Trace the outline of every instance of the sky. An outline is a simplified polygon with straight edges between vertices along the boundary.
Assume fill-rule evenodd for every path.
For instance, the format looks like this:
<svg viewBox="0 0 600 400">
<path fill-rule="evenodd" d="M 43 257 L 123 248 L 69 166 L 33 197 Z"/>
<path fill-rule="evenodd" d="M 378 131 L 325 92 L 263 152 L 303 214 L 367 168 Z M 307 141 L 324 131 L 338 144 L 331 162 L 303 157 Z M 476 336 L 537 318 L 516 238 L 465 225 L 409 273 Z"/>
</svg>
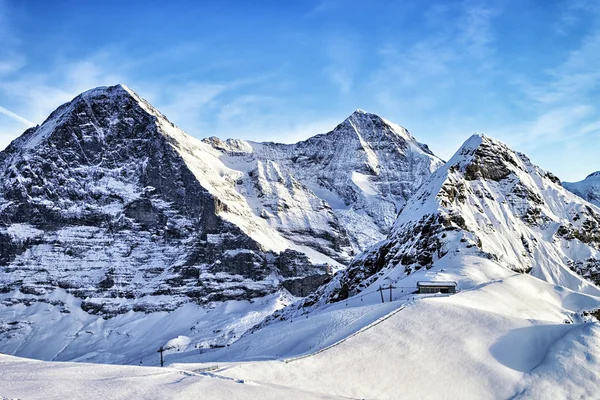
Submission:
<svg viewBox="0 0 600 400">
<path fill-rule="evenodd" d="M 528 155 L 532 161 L 568 182 L 580 180 L 600 167 L 600 0 L 449 0 L 357 1 L 347 0 L 231 1 L 84 1 L 0 0 L 0 150 L 30 126 L 42 123 L 52 110 L 89 88 L 124 83 L 152 103 L 177 125 L 197 138 L 213 136 L 261 141 L 295 142 L 332 129 L 356 109 L 367 110 L 403 126 L 441 158 L 448 159 L 472 133 L 485 133 Z"/>
</svg>

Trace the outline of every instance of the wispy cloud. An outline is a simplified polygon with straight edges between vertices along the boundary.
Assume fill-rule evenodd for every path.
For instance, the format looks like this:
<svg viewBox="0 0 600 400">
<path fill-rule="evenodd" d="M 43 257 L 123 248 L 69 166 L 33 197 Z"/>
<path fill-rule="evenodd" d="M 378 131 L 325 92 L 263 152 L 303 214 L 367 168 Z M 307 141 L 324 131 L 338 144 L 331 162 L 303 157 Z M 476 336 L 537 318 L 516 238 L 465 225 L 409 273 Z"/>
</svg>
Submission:
<svg viewBox="0 0 600 400">
<path fill-rule="evenodd" d="M 473 81 L 490 80 L 492 76 L 478 74 L 483 68 L 488 69 L 493 62 L 492 58 L 494 38 L 491 29 L 491 20 L 497 13 L 486 5 L 465 3 L 457 10 L 436 5 L 427 13 L 427 19 L 432 27 L 443 26 L 437 33 L 409 43 L 391 42 L 382 46 L 379 51 L 381 66 L 372 75 L 372 82 L 382 96 L 382 103 L 388 103 L 390 98 L 398 98 L 400 102 L 417 100 L 424 106 L 438 104 L 442 96 L 447 97 L 447 89 L 456 84 L 459 79 L 464 82 L 469 80 L 469 76 L 474 77 Z M 409 97 L 403 96 L 404 91 Z"/>
<path fill-rule="evenodd" d="M 203 81 L 198 78 L 183 77 L 170 75 L 150 81 L 141 79 L 136 72 L 149 59 L 164 59 L 164 54 L 146 55 L 143 61 L 130 57 L 121 49 L 103 49 L 82 59 L 61 60 L 47 67 L 44 72 L 21 73 L 14 79 L 0 79 L 0 93 L 8 98 L 34 123 L 24 118 L 18 121 L 34 125 L 41 122 L 59 105 L 70 100 L 78 94 L 93 87 L 125 83 L 156 106 L 173 122 L 189 133 L 198 137 L 215 136 L 244 138 L 258 140 L 278 140 L 295 141 L 317 133 L 311 129 L 336 126 L 332 121 L 320 119 L 317 112 L 285 107 L 288 99 L 272 94 L 264 94 L 264 85 L 280 85 L 285 93 L 285 84 L 281 82 L 277 69 L 254 76 L 241 76 L 237 79 L 228 81 Z M 4 128 L 0 144 L 6 144 L 23 132 L 18 127 Z M 176 56 L 173 49 L 166 49 L 167 54 L 171 57 Z M 10 117 L 19 118 L 13 112 Z"/>
<path fill-rule="evenodd" d="M 5 115 L 30 127 L 35 125 L 36 124 L 19 115 L 1 106 L 0 107 L 0 113 L 4 114 Z"/>
<path fill-rule="evenodd" d="M 560 62 L 540 72 L 535 76 L 522 76 L 515 80 L 514 87 L 522 107 L 527 112 L 527 116 L 519 121 L 495 127 L 490 133 L 498 136 L 515 146 L 534 156 L 535 161 L 544 167 L 552 170 L 565 180 L 579 180 L 593 170 L 600 169 L 600 162 L 597 157 L 587 156 L 600 153 L 600 105 L 597 100 L 600 93 L 600 72 L 596 69 L 600 62 L 600 14 L 586 8 L 591 21 L 588 33 L 580 36 L 579 43 L 564 54 Z M 562 157 L 564 162 L 555 162 Z M 584 2 L 578 2 L 578 6 L 582 6 Z M 565 151 L 561 157 L 560 151 Z"/>
<path fill-rule="evenodd" d="M 594 126 L 600 115 L 600 104 L 596 101 L 600 92 L 600 73 L 596 67 L 600 62 L 600 30 L 596 30 L 583 38 L 579 46 L 567 54 L 563 62 L 556 66 L 545 71 L 541 82 L 531 83 L 523 79 L 520 83 L 520 87 L 526 99 L 530 101 L 529 106 L 533 119 L 524 123 L 521 129 L 529 134 L 515 137 L 515 141 L 533 146 L 550 142 L 559 142 L 571 140 L 594 131 L 590 126 Z"/>
<path fill-rule="evenodd" d="M 360 62 L 360 58 L 363 51 L 359 38 L 347 33 L 343 34 L 339 32 L 330 36 L 324 40 L 325 51 L 328 63 L 323 69 L 323 71 L 333 84 L 338 87 L 341 94 L 347 95 L 352 91 L 354 84 L 354 79 Z"/>
<path fill-rule="evenodd" d="M 478 2 L 466 1 L 458 3 L 436 3 L 424 12 L 425 29 L 431 34 L 416 38 L 392 37 L 380 46 L 376 55 L 378 66 L 368 76 L 368 87 L 376 99 L 375 107 L 407 127 L 420 139 L 428 143 L 434 152 L 447 159 L 467 136 L 484 128 L 477 122 L 484 107 L 473 106 L 489 102 L 490 97 L 494 96 L 493 85 L 498 76 L 493 21 L 500 12 L 493 2 Z"/>
</svg>

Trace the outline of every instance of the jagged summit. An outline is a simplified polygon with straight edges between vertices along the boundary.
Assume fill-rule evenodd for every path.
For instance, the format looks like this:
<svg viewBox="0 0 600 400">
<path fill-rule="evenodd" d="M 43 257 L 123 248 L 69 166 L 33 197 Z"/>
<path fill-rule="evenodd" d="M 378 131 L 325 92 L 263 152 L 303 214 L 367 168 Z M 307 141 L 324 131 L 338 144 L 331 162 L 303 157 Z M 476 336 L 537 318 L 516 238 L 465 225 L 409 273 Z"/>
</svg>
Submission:
<svg viewBox="0 0 600 400">
<path fill-rule="evenodd" d="M 393 123 L 376 114 L 359 109 L 357 109 L 335 128 L 333 132 L 341 131 L 347 134 L 356 134 L 360 137 L 373 138 L 373 133 L 377 133 L 381 137 L 388 137 L 397 136 L 408 142 L 417 142 L 404 127 Z"/>
<path fill-rule="evenodd" d="M 78 95 L 70 101 L 58 107 L 42 124 L 27 130 L 24 134 L 13 141 L 6 149 L 7 153 L 20 152 L 27 152 L 37 146 L 46 144 L 53 145 L 69 140 L 104 142 L 107 138 L 107 132 L 119 132 L 122 139 L 137 137 L 140 132 L 134 132 L 127 129 L 116 129 L 120 126 L 130 124 L 134 120 L 144 121 L 145 124 L 161 125 L 157 132 L 180 141 L 185 141 L 190 137 L 178 128 L 148 102 L 131 89 L 121 83 L 117 85 L 93 88 Z"/>
<path fill-rule="evenodd" d="M 165 120 L 169 125 L 174 126 L 174 124 L 163 114 L 159 111 L 151 104 L 147 100 L 143 98 L 136 92 L 124 84 L 118 84 L 111 86 L 104 86 L 91 89 L 80 94 L 79 96 L 75 97 L 71 103 L 74 103 L 82 99 L 88 102 L 90 101 L 94 102 L 111 101 L 121 104 L 126 108 L 128 103 L 132 101 L 136 103 L 145 111 L 159 119 Z"/>
<path fill-rule="evenodd" d="M 467 139 L 448 164 L 455 166 L 461 166 L 464 170 L 466 178 L 471 180 L 479 178 L 484 178 L 496 180 L 501 180 L 510 173 L 508 164 L 515 166 L 519 164 L 519 157 L 527 158 L 524 155 L 513 152 L 507 145 L 500 141 L 485 135 L 477 133 Z"/>
<path fill-rule="evenodd" d="M 110 86 L 101 86 L 94 88 L 88 90 L 83 92 L 77 97 L 86 98 L 92 98 L 105 95 L 115 95 L 124 94 L 135 95 L 135 92 L 134 92 L 124 84 L 117 84 Z"/>
</svg>

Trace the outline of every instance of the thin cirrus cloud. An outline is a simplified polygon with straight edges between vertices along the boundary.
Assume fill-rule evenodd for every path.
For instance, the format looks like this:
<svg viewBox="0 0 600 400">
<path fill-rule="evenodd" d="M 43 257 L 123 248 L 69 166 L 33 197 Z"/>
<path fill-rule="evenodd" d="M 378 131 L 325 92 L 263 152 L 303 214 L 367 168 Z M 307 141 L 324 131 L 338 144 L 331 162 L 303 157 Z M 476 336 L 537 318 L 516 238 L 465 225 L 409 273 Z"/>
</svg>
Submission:
<svg viewBox="0 0 600 400">
<path fill-rule="evenodd" d="M 594 170 L 600 169 L 596 155 L 600 150 L 600 108 L 597 100 L 600 93 L 600 75 L 596 67 L 600 61 L 600 32 L 596 26 L 588 34 L 582 37 L 576 47 L 567 52 L 559 64 L 542 72 L 534 84 L 525 80 L 518 81 L 523 96 L 521 100 L 528 115 L 523 121 L 499 127 L 491 133 L 501 137 L 506 137 L 509 142 L 519 146 L 530 155 L 534 155 L 536 163 L 555 172 L 564 180 L 579 180 Z"/>
<path fill-rule="evenodd" d="M 22 123 L 28 127 L 35 126 L 35 123 L 34 123 L 19 115 L 1 106 L 0 107 L 0 113 L 1 113 L 17 121 Z"/>
</svg>

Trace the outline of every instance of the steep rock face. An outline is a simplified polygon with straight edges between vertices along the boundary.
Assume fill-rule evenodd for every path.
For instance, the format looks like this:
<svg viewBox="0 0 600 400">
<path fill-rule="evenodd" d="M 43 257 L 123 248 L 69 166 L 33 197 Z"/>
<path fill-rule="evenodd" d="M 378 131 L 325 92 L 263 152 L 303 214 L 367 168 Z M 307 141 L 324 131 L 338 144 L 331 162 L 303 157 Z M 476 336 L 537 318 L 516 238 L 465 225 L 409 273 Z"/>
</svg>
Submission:
<svg viewBox="0 0 600 400">
<path fill-rule="evenodd" d="M 577 182 L 563 182 L 563 187 L 588 201 L 596 206 L 600 207 L 600 170 L 587 176 L 584 180 Z"/>
<path fill-rule="evenodd" d="M 332 131 L 295 144 L 257 143 L 238 140 L 222 141 L 216 138 L 209 138 L 204 141 L 220 152 L 219 159 L 230 168 L 241 173 L 235 186 L 254 207 L 254 212 L 289 239 L 299 244 L 309 246 L 343 263 L 347 263 L 353 255 L 384 238 L 403 204 L 431 174 L 442 165 L 442 161 L 431 153 L 427 146 L 418 142 L 403 128 L 372 114 L 358 110 Z"/>
<path fill-rule="evenodd" d="M 600 210 L 562 188 L 559 180 L 554 175 L 533 165 L 525 155 L 513 151 L 503 144 L 485 136 L 475 135 L 469 139 L 450 161 L 432 175 L 408 202 L 399 215 L 388 238 L 357 257 L 347 269 L 335 275 L 332 281 L 304 300 L 292 306 L 277 317 L 295 314 L 326 303 L 340 301 L 370 288 L 387 285 L 415 274 L 425 280 L 427 276 L 446 276 L 464 286 L 481 280 L 465 276 L 460 265 L 485 265 L 490 262 L 517 273 L 529 273 L 543 280 L 578 291 L 598 295 L 600 291 L 594 284 L 600 284 Z M 477 274 L 486 275 L 484 268 Z"/>
<path fill-rule="evenodd" d="M 211 164 L 210 147 L 184 134 L 150 105 L 122 85 L 88 91 L 56 110 L 42 125 L 27 131 L 0 154 L 0 292 L 11 292 L 15 290 L 43 297 L 59 287 L 84 300 L 81 307 L 88 312 L 110 316 L 133 309 L 140 311 L 171 310 L 191 299 L 199 303 L 264 296 L 277 290 L 283 282 L 311 277 L 297 292 L 308 292 L 326 278 L 326 267 L 310 261 L 304 254 L 292 251 L 284 244 L 270 247 L 252 237 L 248 226 L 237 226 L 227 215 L 243 216 L 244 208 L 232 203 L 229 193 L 236 194 L 234 189 L 218 191 L 215 183 L 228 188 L 212 170 L 223 166 Z M 293 273 L 282 274 L 279 268 L 282 255 L 296 263 Z"/>
<path fill-rule="evenodd" d="M 200 141 L 185 134 L 136 93 L 121 85 L 90 90 L 57 109 L 42 125 L 28 130 L 0 154 L 0 352 L 42 359 L 129 363 L 156 356 L 156 349 L 172 341 L 194 343 L 204 348 L 226 345 L 274 311 L 292 302 L 293 296 L 306 296 L 331 278 L 331 273 L 346 266 L 353 254 L 385 236 L 398 209 L 441 162 L 401 128 L 371 114 L 356 112 L 332 132 L 292 145 L 211 139 Z"/>
</svg>

